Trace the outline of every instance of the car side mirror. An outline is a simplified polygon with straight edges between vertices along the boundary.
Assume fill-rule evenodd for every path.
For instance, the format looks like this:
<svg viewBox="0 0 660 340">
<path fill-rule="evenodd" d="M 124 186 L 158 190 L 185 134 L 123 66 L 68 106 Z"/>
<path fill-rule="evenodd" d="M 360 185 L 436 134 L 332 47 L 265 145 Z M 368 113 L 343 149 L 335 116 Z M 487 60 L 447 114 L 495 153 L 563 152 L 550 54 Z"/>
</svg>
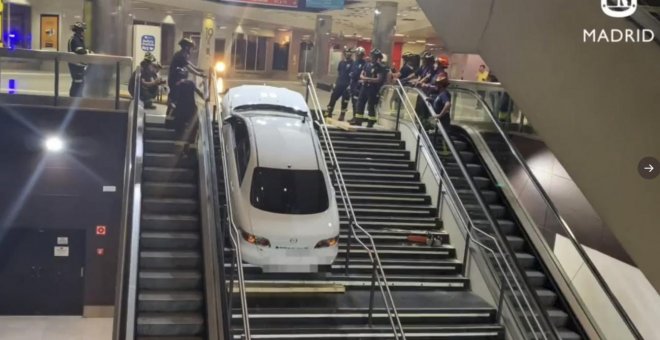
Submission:
<svg viewBox="0 0 660 340">
<path fill-rule="evenodd" d="M 223 119 L 223 125 L 228 125 L 232 124 L 236 121 L 236 117 L 232 115 L 229 116 Z"/>
</svg>

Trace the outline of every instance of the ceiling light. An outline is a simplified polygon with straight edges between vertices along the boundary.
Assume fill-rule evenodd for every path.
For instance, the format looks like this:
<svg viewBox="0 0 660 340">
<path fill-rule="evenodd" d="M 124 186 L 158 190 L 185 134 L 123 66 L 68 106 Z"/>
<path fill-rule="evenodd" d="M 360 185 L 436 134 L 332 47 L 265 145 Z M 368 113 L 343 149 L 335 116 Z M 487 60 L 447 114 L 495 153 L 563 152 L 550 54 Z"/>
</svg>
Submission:
<svg viewBox="0 0 660 340">
<path fill-rule="evenodd" d="M 417 43 L 426 43 L 426 40 L 416 40 Z"/>
<path fill-rule="evenodd" d="M 406 35 L 399 33 L 394 34 L 395 37 L 403 37 Z"/>
<path fill-rule="evenodd" d="M 51 136 L 47 138 L 46 138 L 44 142 L 44 146 L 47 151 L 52 152 L 60 152 L 64 149 L 65 145 L 63 140 L 60 137 L 56 136 Z"/>
<path fill-rule="evenodd" d="M 290 30 L 287 28 L 281 27 L 276 30 L 283 32 L 287 32 Z"/>
<path fill-rule="evenodd" d="M 381 13 L 382 12 L 378 9 L 375 9 L 374 11 L 375 15 L 380 15 Z"/>
</svg>

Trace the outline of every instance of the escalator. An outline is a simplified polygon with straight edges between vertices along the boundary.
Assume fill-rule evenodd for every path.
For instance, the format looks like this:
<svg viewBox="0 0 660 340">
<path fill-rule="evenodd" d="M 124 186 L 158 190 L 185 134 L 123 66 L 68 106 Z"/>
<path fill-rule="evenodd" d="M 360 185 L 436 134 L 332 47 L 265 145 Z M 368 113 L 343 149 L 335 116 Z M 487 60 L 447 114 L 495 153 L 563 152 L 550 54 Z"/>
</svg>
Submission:
<svg viewBox="0 0 660 340">
<path fill-rule="evenodd" d="M 164 125 L 148 124 L 145 128 L 142 212 L 141 223 L 137 315 L 137 337 L 172 336 L 196 336 L 201 338 L 204 330 L 205 320 L 204 277 L 201 244 L 201 239 L 197 160 L 196 155 L 190 154 L 185 159 L 178 148 L 174 130 L 165 129 Z"/>
<path fill-rule="evenodd" d="M 198 112 L 200 132 L 193 147 L 184 152 L 184 138 L 161 123 L 145 123 L 144 109 L 135 101 L 131 109 L 127 148 L 126 176 L 124 185 L 126 196 L 123 209 L 123 226 L 120 237 L 120 249 L 114 339 L 120 340 L 133 339 L 219 339 L 222 309 L 217 286 L 219 281 L 217 271 L 216 236 L 217 204 L 210 193 L 215 191 L 210 180 L 215 167 L 210 165 L 209 134 L 209 107 L 201 101 Z"/>
<path fill-rule="evenodd" d="M 582 330 L 562 296 L 550 274 L 531 243 L 498 184 L 493 178 L 468 134 L 462 129 L 455 127 L 450 133 L 454 147 L 459 151 L 462 159 L 492 214 L 497 219 L 497 223 L 511 250 L 515 252 L 515 256 L 520 266 L 524 271 L 526 278 L 551 321 L 561 339 L 586 339 L 580 335 Z M 472 191 L 465 188 L 465 181 L 454 159 L 444 154 L 441 142 L 435 144 L 441 159 L 445 163 L 452 182 L 458 189 L 458 195 L 477 224 L 486 224 L 483 214 L 476 202 L 476 198 Z M 431 139 L 441 141 L 436 135 L 430 134 Z"/>
<path fill-rule="evenodd" d="M 410 122 L 417 122 L 421 135 L 435 150 L 431 163 L 445 178 L 442 182 L 447 198 L 463 209 L 466 218 L 473 225 L 468 228 L 467 242 L 498 244 L 512 263 L 513 270 L 509 273 L 493 270 L 497 257 L 492 254 L 484 255 L 492 269 L 484 267 L 483 272 L 490 271 L 500 281 L 518 272 L 521 285 L 527 288 L 530 310 L 522 310 L 520 305 L 512 304 L 513 315 L 538 315 L 541 323 L 534 325 L 519 319 L 518 325 L 524 337 L 533 338 L 582 339 L 613 336 L 623 339 L 642 339 L 641 335 L 588 256 L 550 199 L 525 163 L 485 101 L 474 90 L 462 88 L 458 85 L 452 87 L 452 126 L 445 130 L 439 123 L 434 131 L 425 131 L 416 113 Z M 400 83 L 389 90 L 405 94 L 402 100 L 407 111 L 415 112 L 410 97 L 428 104 L 424 94 L 417 89 L 404 88 Z M 560 260 L 553 251 L 557 238 L 562 238 L 564 252 L 571 252 L 570 264 L 566 259 Z M 576 266 L 583 268 L 584 281 L 578 285 L 567 274 Z M 396 112 L 396 124 L 410 125 Z M 505 292 L 505 301 L 517 297 L 519 293 Z M 597 302 L 598 306 L 608 306 L 597 310 L 584 302 Z"/>
</svg>

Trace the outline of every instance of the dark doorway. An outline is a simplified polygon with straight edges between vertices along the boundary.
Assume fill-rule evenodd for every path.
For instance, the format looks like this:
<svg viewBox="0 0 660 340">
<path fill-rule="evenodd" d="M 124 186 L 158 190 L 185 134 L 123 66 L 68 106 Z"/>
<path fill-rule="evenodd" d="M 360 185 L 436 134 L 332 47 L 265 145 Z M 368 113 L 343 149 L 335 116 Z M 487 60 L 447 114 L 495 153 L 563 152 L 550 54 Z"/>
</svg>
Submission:
<svg viewBox="0 0 660 340">
<path fill-rule="evenodd" d="M 275 43 L 274 46 L 273 62 L 272 69 L 280 71 L 288 71 L 289 53 L 289 48 L 290 44 L 288 41 L 284 43 Z"/>
<path fill-rule="evenodd" d="M 162 33 L 161 58 L 161 63 L 169 65 L 176 49 L 175 35 L 176 35 L 175 25 L 167 24 L 162 24 Z"/>
<path fill-rule="evenodd" d="M 12 4 L 5 4 L 3 16 L 3 38 L 4 46 L 14 48 L 31 49 L 32 36 L 31 27 L 31 7 L 27 6 Z"/>
<path fill-rule="evenodd" d="M 299 62 L 299 67 L 298 72 L 311 72 L 313 67 L 313 55 L 312 51 L 313 47 L 313 43 L 304 41 L 300 43 Z"/>
<path fill-rule="evenodd" d="M 224 61 L 225 57 L 225 50 L 226 40 L 224 39 L 216 39 L 214 48 L 215 54 L 215 61 Z"/>
<path fill-rule="evenodd" d="M 82 315 L 83 309 L 83 284 L 85 249 L 85 232 L 81 230 L 61 230 L 14 228 L 4 234 L 0 242 L 0 311 L 0 315 Z"/>
</svg>

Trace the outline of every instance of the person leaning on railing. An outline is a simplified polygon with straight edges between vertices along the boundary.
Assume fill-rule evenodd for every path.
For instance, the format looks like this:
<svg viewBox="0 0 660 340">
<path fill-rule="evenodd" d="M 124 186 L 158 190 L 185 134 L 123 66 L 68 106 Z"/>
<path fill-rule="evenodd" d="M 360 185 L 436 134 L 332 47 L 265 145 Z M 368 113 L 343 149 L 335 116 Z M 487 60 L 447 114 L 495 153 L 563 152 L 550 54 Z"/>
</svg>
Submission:
<svg viewBox="0 0 660 340">
<path fill-rule="evenodd" d="M 446 73 L 441 73 L 436 76 L 434 82 L 436 95 L 432 98 L 432 105 L 434 113 L 432 116 L 440 122 L 444 130 L 448 132 L 450 127 L 451 121 L 450 115 L 451 103 L 452 98 L 450 93 L 448 90 L 449 82 Z M 441 154 L 448 154 L 449 152 L 446 143 L 442 142 L 442 147 Z M 435 134 L 436 138 L 439 133 L 436 124 L 436 130 Z"/>
</svg>

